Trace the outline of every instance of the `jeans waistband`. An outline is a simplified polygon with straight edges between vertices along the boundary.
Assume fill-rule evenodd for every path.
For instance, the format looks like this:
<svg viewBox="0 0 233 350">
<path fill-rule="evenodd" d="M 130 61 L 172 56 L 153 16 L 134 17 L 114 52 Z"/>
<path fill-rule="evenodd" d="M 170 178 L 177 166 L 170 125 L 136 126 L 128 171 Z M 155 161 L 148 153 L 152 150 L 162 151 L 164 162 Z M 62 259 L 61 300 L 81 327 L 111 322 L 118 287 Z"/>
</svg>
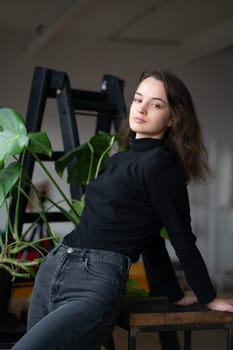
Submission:
<svg viewBox="0 0 233 350">
<path fill-rule="evenodd" d="M 60 252 L 64 254 L 67 254 L 74 255 L 82 259 L 88 258 L 89 259 L 99 259 L 103 261 L 110 261 L 116 264 L 117 264 L 121 265 L 124 271 L 129 271 L 130 265 L 131 267 L 131 262 L 130 258 L 120 253 L 112 251 L 96 249 L 82 248 L 77 248 L 66 245 L 63 243 L 61 243 L 51 251 L 52 255 L 59 251 Z"/>
</svg>

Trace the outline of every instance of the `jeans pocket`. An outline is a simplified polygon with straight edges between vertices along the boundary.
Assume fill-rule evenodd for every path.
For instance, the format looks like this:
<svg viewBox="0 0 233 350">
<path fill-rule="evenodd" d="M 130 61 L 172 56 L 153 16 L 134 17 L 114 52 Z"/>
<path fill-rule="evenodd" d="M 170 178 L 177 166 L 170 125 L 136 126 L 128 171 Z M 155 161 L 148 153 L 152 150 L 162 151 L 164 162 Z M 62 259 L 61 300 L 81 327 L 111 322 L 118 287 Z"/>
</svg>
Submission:
<svg viewBox="0 0 233 350">
<path fill-rule="evenodd" d="M 122 278 L 122 276 L 120 272 L 121 270 L 120 266 L 110 261 L 106 261 L 91 259 L 85 258 L 84 265 L 87 272 L 96 279 L 108 282 L 114 285 L 114 286 L 119 285 L 120 281 Z"/>
</svg>

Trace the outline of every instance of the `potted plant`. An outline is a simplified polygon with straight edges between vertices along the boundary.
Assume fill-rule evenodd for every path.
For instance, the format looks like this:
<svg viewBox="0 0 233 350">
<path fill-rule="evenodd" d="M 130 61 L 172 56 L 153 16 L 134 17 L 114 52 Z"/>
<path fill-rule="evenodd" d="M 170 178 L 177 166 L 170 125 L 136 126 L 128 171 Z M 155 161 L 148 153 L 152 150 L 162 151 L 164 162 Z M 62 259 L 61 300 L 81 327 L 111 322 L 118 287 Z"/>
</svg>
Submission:
<svg viewBox="0 0 233 350">
<path fill-rule="evenodd" d="M 0 109 L 0 206 L 5 208 L 7 218 L 5 230 L 0 236 L 0 284 L 5 287 L 0 289 L 0 312 L 6 312 L 10 295 L 12 281 L 17 277 L 23 279 L 34 278 L 38 267 L 47 253 L 41 243 L 46 240 L 50 240 L 56 245 L 58 238 L 51 228 L 46 215 L 48 211 L 55 207 L 59 211 L 71 222 L 75 225 L 79 222 L 80 216 L 85 204 L 85 194 L 78 200 L 73 200 L 66 195 L 53 176 L 41 160 L 41 154 L 51 157 L 52 151 L 50 140 L 45 132 L 28 133 L 25 126 L 23 116 L 11 109 Z M 91 179 L 96 178 L 110 155 L 113 145 L 117 142 L 121 150 L 121 136 L 101 133 L 77 148 L 66 154 L 55 162 L 55 172 L 62 176 L 68 164 L 72 164 L 66 181 L 69 185 L 75 177 L 78 184 L 85 187 Z M 61 201 L 55 201 L 44 192 L 39 190 L 24 170 L 24 159 L 26 152 L 30 152 L 45 174 L 61 196 Z M 25 196 L 30 204 L 39 214 L 38 218 L 34 220 L 31 224 L 21 231 L 18 230 L 18 210 L 21 196 Z M 137 282 L 130 279 L 127 286 L 129 295 L 148 295 Z M 41 220 L 46 228 L 47 236 L 33 239 L 33 240 L 27 238 Z M 21 252 L 29 248 L 35 250 L 38 256 L 35 260 L 29 260 L 19 256 Z M 47 201 L 48 206 L 38 205 L 25 190 L 25 185 L 30 187 L 39 203 Z M 13 192 L 16 197 L 14 216 L 10 215 L 10 204 Z"/>
<path fill-rule="evenodd" d="M 54 207 L 65 215 L 67 219 L 76 225 L 79 221 L 80 215 L 84 206 L 85 198 L 85 194 L 78 200 L 74 201 L 67 196 L 40 158 L 41 153 L 51 158 L 52 150 L 50 140 L 45 132 L 28 133 L 25 126 L 23 117 L 18 113 L 11 109 L 0 109 L 0 207 L 5 206 L 7 218 L 4 233 L 0 235 L 0 269 L 10 274 L 13 278 L 18 277 L 27 278 L 31 276 L 35 277 L 35 271 L 34 267 L 39 265 L 47 252 L 41 246 L 42 240 L 49 239 L 56 243 L 58 239 L 51 228 L 46 216 L 47 211 Z M 97 177 L 110 153 L 115 142 L 120 140 L 120 136 L 101 133 L 93 137 L 86 143 L 66 154 L 56 162 L 55 167 L 56 171 L 61 177 L 68 163 L 72 162 L 73 165 L 66 181 L 70 183 L 71 178 L 74 178 L 73 173 L 76 172 L 76 182 L 86 186 L 91 179 Z M 43 192 L 39 191 L 37 187 L 24 171 L 23 164 L 26 151 L 30 152 L 41 168 L 60 194 L 62 201 L 57 202 L 50 198 Z M 46 199 L 49 204 L 47 208 L 41 206 L 35 209 L 39 212 L 39 217 L 21 232 L 18 232 L 18 210 L 20 196 L 25 196 L 33 208 L 35 205 L 31 198 L 24 190 L 26 183 L 34 193 L 40 203 Z M 38 238 L 32 241 L 26 239 L 28 235 L 38 223 L 38 220 L 42 220 L 45 224 L 47 229 L 48 237 Z M 29 247 L 33 248 L 39 253 L 39 257 L 31 261 L 21 258 L 17 258 L 19 252 Z M 16 201 L 14 217 L 12 218 L 10 214 L 10 202 L 13 191 L 16 196 Z"/>
</svg>

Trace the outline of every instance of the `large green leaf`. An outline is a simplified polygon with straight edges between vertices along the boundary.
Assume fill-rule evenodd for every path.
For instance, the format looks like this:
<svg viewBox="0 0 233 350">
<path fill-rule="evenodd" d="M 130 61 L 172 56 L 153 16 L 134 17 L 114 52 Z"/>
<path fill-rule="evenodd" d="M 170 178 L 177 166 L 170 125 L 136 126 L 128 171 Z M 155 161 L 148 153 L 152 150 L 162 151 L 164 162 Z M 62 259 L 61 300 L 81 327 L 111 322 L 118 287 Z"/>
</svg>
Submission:
<svg viewBox="0 0 233 350">
<path fill-rule="evenodd" d="M 89 142 L 82 145 L 70 152 L 65 155 L 55 162 L 55 168 L 57 172 L 61 177 L 68 164 L 70 165 L 69 173 L 68 178 L 68 183 L 77 183 L 81 184 L 86 185 L 87 181 L 94 177 L 96 173 L 97 166 L 99 165 L 100 160 L 102 160 L 100 165 L 101 165 L 99 170 L 101 170 L 106 160 L 109 156 L 111 149 L 111 143 L 114 138 L 114 142 L 120 138 L 120 135 L 113 135 L 102 133 L 91 138 Z M 94 151 L 92 155 L 91 149 Z"/>
<path fill-rule="evenodd" d="M 23 117 L 17 112 L 11 109 L 3 108 L 5 109 L 0 109 L 0 162 L 7 160 L 10 156 L 14 155 L 19 154 L 23 151 L 28 144 L 28 140 L 27 131 L 25 127 Z"/>
<path fill-rule="evenodd" d="M 58 159 L 55 163 L 55 169 L 59 176 L 62 176 L 65 169 L 69 163 L 79 155 L 79 156 L 87 151 L 88 151 L 88 145 L 86 144 L 84 144 L 67 153 L 63 156 Z"/>
<path fill-rule="evenodd" d="M 51 157 L 52 153 L 52 147 L 49 139 L 46 133 L 44 132 L 37 132 L 35 133 L 31 133 L 29 134 L 30 144 L 29 148 L 32 152 L 37 153 L 44 154 L 50 157 Z"/>
<path fill-rule="evenodd" d="M 21 168 L 19 162 L 15 162 L 8 165 L 7 168 L 1 170 L 0 173 L 0 207 L 2 206 L 5 199 L 10 190 L 12 189 L 17 181 L 20 174 Z"/>
<path fill-rule="evenodd" d="M 89 172 L 91 164 L 91 152 L 88 146 L 88 144 L 85 144 L 76 154 L 76 158 L 72 159 L 72 162 L 70 162 L 70 166 L 67 181 L 70 184 L 74 184 L 76 183 L 86 185 L 86 184 L 89 179 Z"/>
<path fill-rule="evenodd" d="M 72 208 L 69 212 L 70 215 L 72 219 L 71 221 L 75 224 L 77 225 L 79 223 L 80 219 L 80 217 L 84 208 L 85 204 L 85 195 L 83 195 L 80 200 L 76 200 L 72 201 Z"/>
</svg>

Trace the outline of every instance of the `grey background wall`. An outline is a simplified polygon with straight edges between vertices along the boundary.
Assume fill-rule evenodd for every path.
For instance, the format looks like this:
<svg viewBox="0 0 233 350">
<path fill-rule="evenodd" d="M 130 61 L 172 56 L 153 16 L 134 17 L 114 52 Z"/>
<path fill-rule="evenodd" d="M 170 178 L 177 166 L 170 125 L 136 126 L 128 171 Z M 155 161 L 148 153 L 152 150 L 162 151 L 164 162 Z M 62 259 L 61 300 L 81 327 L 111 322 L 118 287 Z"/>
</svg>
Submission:
<svg viewBox="0 0 233 350">
<path fill-rule="evenodd" d="M 232 187 L 233 179 L 233 142 L 232 138 L 233 118 L 232 100 L 233 72 L 233 2 L 229 0 L 188 1 L 184 0 L 117 0 L 59 0 L 55 1 L 35 0 L 13 0 L 0 3 L 0 42 L 1 46 L 0 63 L 0 107 L 12 107 L 25 115 L 34 66 L 38 65 L 68 72 L 72 87 L 99 91 L 102 74 L 114 74 L 125 80 L 125 98 L 128 106 L 136 82 L 140 72 L 152 64 L 171 69 L 182 78 L 192 93 L 199 115 L 209 153 L 213 176 L 209 181 L 207 186 L 190 185 L 190 195 L 193 217 L 193 228 L 199 239 L 199 246 L 206 260 L 217 286 L 233 288 L 233 191 Z M 51 102 L 47 106 L 43 129 L 47 131 L 55 149 L 61 146 L 60 132 L 57 121 L 57 113 L 55 105 Z M 79 120 L 80 137 L 83 142 L 92 134 L 93 123 L 89 118 Z M 38 181 L 42 181 L 42 174 L 38 173 Z M 4 226 L 4 212 L 1 219 Z"/>
</svg>

